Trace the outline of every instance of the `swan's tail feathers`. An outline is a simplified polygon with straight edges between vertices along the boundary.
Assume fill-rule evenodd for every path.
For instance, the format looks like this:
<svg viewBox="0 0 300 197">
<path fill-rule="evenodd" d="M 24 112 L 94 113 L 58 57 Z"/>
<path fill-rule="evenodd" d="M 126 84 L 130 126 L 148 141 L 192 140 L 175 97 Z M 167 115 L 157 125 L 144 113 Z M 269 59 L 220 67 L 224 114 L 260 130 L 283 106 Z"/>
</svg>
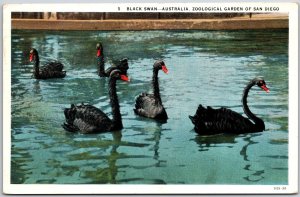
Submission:
<svg viewBox="0 0 300 197">
<path fill-rule="evenodd" d="M 64 114 L 66 119 L 69 119 L 69 114 L 70 108 L 64 108 Z M 71 107 L 72 109 L 72 106 Z"/>
<path fill-rule="evenodd" d="M 134 108 L 135 113 L 139 114 L 141 113 L 145 113 L 140 111 L 142 110 L 143 112 L 144 110 L 143 111 L 144 106 L 144 102 L 145 102 L 144 100 L 147 95 L 147 93 L 141 93 L 140 95 L 136 96 L 135 101 L 136 99 L 135 106 L 135 110 Z"/>
<path fill-rule="evenodd" d="M 135 98 L 136 102 L 135 103 L 135 108 L 134 110 L 137 114 L 137 110 L 141 108 L 142 106 L 142 96 L 143 98 L 145 93 L 142 93 Z"/>
<path fill-rule="evenodd" d="M 196 114 L 205 112 L 206 110 L 210 108 L 211 107 L 207 107 L 207 109 L 205 108 L 200 104 L 198 107 Z"/>
<path fill-rule="evenodd" d="M 59 78 L 64 78 L 66 75 L 66 71 L 54 71 L 53 74 L 53 76 L 51 77 L 56 78 L 56 77 Z"/>
<path fill-rule="evenodd" d="M 64 78 L 66 75 L 66 71 L 58 71 L 60 72 L 54 72 L 52 77 L 51 75 L 52 78 Z"/>
<path fill-rule="evenodd" d="M 72 104 L 71 103 L 70 108 L 64 108 L 65 121 L 61 126 L 67 131 L 71 132 L 75 132 L 79 131 L 79 128 L 73 124 L 75 119 L 75 118 L 78 108 L 79 107 L 74 104 Z"/>
<path fill-rule="evenodd" d="M 194 116 L 189 116 L 189 117 L 193 124 L 195 124 L 195 121 Z"/>
<path fill-rule="evenodd" d="M 136 100 L 135 104 L 135 108 L 134 110 L 135 114 L 144 116 L 145 114 L 145 112 L 143 108 L 143 98 L 145 95 L 145 93 L 141 93 L 140 95 L 136 96 L 135 100 Z"/>
<path fill-rule="evenodd" d="M 138 99 L 141 97 L 139 97 L 136 99 L 135 108 L 133 109 L 136 114 L 137 114 L 141 113 L 142 107 L 141 99 Z"/>
<path fill-rule="evenodd" d="M 80 130 L 76 127 L 72 125 L 65 123 L 62 125 L 61 125 L 66 131 L 71 132 L 76 132 Z"/>
<path fill-rule="evenodd" d="M 200 104 L 198 107 L 196 112 L 194 116 L 189 116 L 189 117 L 194 125 L 195 125 L 195 128 L 194 128 L 197 133 L 204 132 L 205 132 L 206 128 L 206 122 L 208 116 L 209 118 L 209 114 L 214 111 L 211 107 L 207 107 L 207 108 L 204 107 Z"/>
<path fill-rule="evenodd" d="M 73 124 L 73 122 L 75 119 L 77 108 L 77 106 L 73 104 L 71 104 L 70 108 L 64 108 L 64 113 L 66 121 L 68 124 Z"/>
<path fill-rule="evenodd" d="M 200 104 L 198 107 L 196 112 L 194 116 L 190 116 L 190 118 L 195 125 L 196 123 L 196 121 L 202 117 L 204 113 L 205 114 L 207 110 L 206 108 L 205 108 Z"/>
<path fill-rule="evenodd" d="M 135 114 L 138 115 L 146 117 L 149 117 L 145 110 L 143 109 L 134 109 Z"/>
</svg>

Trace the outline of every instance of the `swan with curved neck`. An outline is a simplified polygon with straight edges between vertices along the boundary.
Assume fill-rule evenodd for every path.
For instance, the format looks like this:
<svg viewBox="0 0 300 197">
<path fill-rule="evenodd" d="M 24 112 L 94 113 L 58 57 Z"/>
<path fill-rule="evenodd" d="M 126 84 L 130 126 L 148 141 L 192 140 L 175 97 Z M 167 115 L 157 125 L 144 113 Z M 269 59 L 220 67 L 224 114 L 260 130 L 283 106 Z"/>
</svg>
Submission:
<svg viewBox="0 0 300 197">
<path fill-rule="evenodd" d="M 116 81 L 118 80 L 129 81 L 129 78 L 125 75 L 120 74 L 120 70 L 115 70 L 110 73 L 109 84 L 109 92 L 110 102 L 112 110 L 112 120 L 103 112 L 99 109 L 91 105 L 86 104 L 82 104 L 77 106 L 71 103 L 71 108 L 66 108 L 64 111 L 66 122 L 61 126 L 66 130 L 72 132 L 76 132 L 78 131 L 82 133 L 97 133 L 101 132 L 119 130 L 123 128 L 122 120 L 121 116 L 119 103 L 116 88 Z"/>
<path fill-rule="evenodd" d="M 97 58 L 98 74 L 101 77 L 109 77 L 109 75 L 112 71 L 116 69 L 120 70 L 121 74 L 126 75 L 127 75 L 127 70 L 129 69 L 128 62 L 127 58 L 124 58 L 120 60 L 114 65 L 110 67 L 105 70 L 104 54 L 103 47 L 102 43 L 100 41 L 96 46 L 97 53 L 96 54 Z"/>
<path fill-rule="evenodd" d="M 39 57 L 38 53 L 36 49 L 32 48 L 30 51 L 29 61 L 34 63 L 34 67 L 33 76 L 37 79 L 59 78 L 62 78 L 66 76 L 66 71 L 63 71 L 63 64 L 57 61 L 53 62 L 49 62 L 41 68 L 40 67 L 39 63 L 40 65 Z"/>
<path fill-rule="evenodd" d="M 162 60 L 159 60 L 154 63 L 153 68 L 153 75 L 152 80 L 153 94 L 143 93 L 139 95 L 136 99 L 136 102 L 134 112 L 138 115 L 150 118 L 161 120 L 167 120 L 168 118 L 167 114 L 161 100 L 160 92 L 159 88 L 158 75 L 159 70 L 163 70 L 166 73 L 168 73 L 168 70 L 165 64 Z"/>
<path fill-rule="evenodd" d="M 265 91 L 270 92 L 266 85 L 265 81 L 260 77 L 256 77 L 248 83 L 244 90 L 243 94 L 242 101 L 244 112 L 248 118 L 246 118 L 236 112 L 226 108 L 214 109 L 208 106 L 207 109 L 200 104 L 194 116 L 189 116 L 192 122 L 195 126 L 195 130 L 198 134 L 203 135 L 211 135 L 221 133 L 233 133 L 237 134 L 246 133 L 261 132 L 266 129 L 263 120 L 254 115 L 250 110 L 248 106 L 247 101 L 248 94 L 251 88 L 256 85 Z"/>
</svg>

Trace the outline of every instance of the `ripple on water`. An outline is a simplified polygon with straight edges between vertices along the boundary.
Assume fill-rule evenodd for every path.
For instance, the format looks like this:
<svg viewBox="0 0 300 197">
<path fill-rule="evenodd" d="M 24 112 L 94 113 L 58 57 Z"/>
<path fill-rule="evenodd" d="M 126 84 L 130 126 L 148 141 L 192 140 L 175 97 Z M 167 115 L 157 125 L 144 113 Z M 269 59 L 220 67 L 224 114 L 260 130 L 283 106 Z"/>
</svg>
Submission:
<svg viewBox="0 0 300 197">
<path fill-rule="evenodd" d="M 58 32 L 54 31 L 12 31 L 12 38 L 12 170 L 12 183 L 83 184 L 91 183 L 134 184 L 287 184 L 288 160 L 288 31 L 284 30 L 244 31 L 107 31 Z M 128 75 L 131 79 L 130 83 L 118 82 L 117 87 L 124 127 L 121 131 L 90 135 L 65 132 L 61 126 L 65 119 L 63 110 L 71 104 L 88 103 L 99 108 L 111 117 L 111 111 L 108 92 L 108 79 L 98 77 L 95 53 L 95 44 L 100 40 L 104 42 L 106 67 L 116 60 L 127 57 L 129 65 Z M 199 104 L 216 108 L 226 107 L 244 115 L 241 100 L 244 87 L 254 76 L 264 76 L 271 92 L 267 95 L 258 88 L 254 88 L 250 91 L 248 101 L 251 110 L 265 121 L 266 132 L 257 134 L 202 136 L 196 135 L 188 115 L 194 115 Z M 133 111 L 136 96 L 143 92 L 152 92 L 152 74 L 153 63 L 158 59 L 163 59 L 169 70 L 169 75 L 159 72 L 159 81 L 162 100 L 169 117 L 167 123 L 162 124 L 150 119 L 137 116 Z M 63 79 L 38 80 L 31 78 L 33 66 L 28 61 L 26 55 L 29 45 L 37 48 L 40 52 L 42 63 L 51 59 L 58 59 L 64 63 L 67 76 Z"/>
</svg>

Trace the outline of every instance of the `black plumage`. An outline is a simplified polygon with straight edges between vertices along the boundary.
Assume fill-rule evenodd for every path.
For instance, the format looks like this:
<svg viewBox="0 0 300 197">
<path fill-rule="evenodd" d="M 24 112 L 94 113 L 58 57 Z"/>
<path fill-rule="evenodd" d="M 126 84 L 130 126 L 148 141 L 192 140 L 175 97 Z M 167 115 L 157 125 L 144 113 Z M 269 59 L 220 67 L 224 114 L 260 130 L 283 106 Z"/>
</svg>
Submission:
<svg viewBox="0 0 300 197">
<path fill-rule="evenodd" d="M 122 120 L 121 116 L 119 103 L 117 94 L 116 89 L 116 81 L 120 79 L 125 81 L 129 80 L 127 76 L 120 74 L 120 70 L 115 70 L 110 73 L 109 84 L 109 90 L 110 102 L 112 109 L 112 120 L 103 112 L 99 109 L 91 105 L 85 104 L 77 105 L 71 104 L 71 107 L 64 110 L 64 113 L 66 121 L 62 126 L 65 130 L 72 132 L 76 132 L 78 131 L 82 133 L 98 133 L 102 132 L 109 131 L 119 130 L 123 128 Z"/>
<path fill-rule="evenodd" d="M 168 72 L 167 68 L 165 64 L 162 60 L 159 60 L 154 63 L 153 68 L 153 75 L 152 82 L 153 90 L 153 94 L 143 93 L 141 93 L 138 97 L 137 95 L 136 102 L 134 112 L 139 115 L 142 116 L 159 120 L 167 120 L 168 118 L 166 111 L 162 103 L 159 89 L 158 74 L 159 70 L 163 70 L 166 74 Z"/>
<path fill-rule="evenodd" d="M 39 56 L 37 50 L 33 48 L 30 51 L 30 59 L 29 57 L 30 62 L 34 61 L 34 67 L 33 76 L 37 79 L 41 79 L 58 78 L 62 78 L 66 76 L 66 71 L 63 70 L 63 66 L 64 67 L 62 63 L 57 61 L 51 62 L 46 63 L 43 67 L 40 68 L 39 64 L 40 64 L 39 60 Z"/>
<path fill-rule="evenodd" d="M 129 68 L 128 64 L 128 60 L 125 58 L 124 58 L 120 60 L 114 65 L 106 69 L 105 70 L 104 52 L 103 46 L 101 42 L 100 42 L 96 44 L 97 55 L 97 59 L 98 75 L 101 77 L 109 77 L 109 75 L 113 70 L 118 69 L 123 75 L 127 75 L 127 71 Z"/>
<path fill-rule="evenodd" d="M 266 85 L 265 81 L 261 78 L 257 77 L 250 81 L 244 90 L 242 101 L 245 114 L 249 117 L 249 119 L 244 117 L 238 113 L 231 110 L 223 107 L 219 109 L 214 109 L 208 106 L 207 109 L 200 104 L 194 116 L 189 116 L 192 122 L 195 126 L 194 128 L 197 133 L 201 135 L 211 135 L 221 133 L 233 133 L 238 134 L 245 133 L 262 132 L 265 128 L 264 121 L 254 115 L 249 109 L 247 102 L 247 98 L 249 91 L 255 84 L 267 92 L 270 92 Z"/>
</svg>

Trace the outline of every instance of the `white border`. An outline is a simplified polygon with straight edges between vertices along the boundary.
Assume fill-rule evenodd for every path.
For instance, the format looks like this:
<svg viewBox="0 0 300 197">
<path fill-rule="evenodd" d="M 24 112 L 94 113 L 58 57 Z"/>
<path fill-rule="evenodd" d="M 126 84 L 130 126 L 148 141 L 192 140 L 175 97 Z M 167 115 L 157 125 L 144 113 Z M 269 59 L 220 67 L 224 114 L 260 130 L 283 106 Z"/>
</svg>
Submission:
<svg viewBox="0 0 300 197">
<path fill-rule="evenodd" d="M 244 193 L 253 194 L 279 194 L 294 193 L 298 192 L 298 5 L 295 3 L 153 3 L 141 3 L 119 4 L 104 3 L 100 4 L 12 4 L 4 6 L 3 17 L 3 98 L 3 127 L 3 192 L 9 194 L 105 194 L 240 194 Z M 118 7 L 120 7 L 122 12 L 127 12 L 126 6 L 156 7 L 169 6 L 169 7 L 216 6 L 220 7 L 237 6 L 261 7 L 270 6 L 280 7 L 280 12 L 284 12 L 289 13 L 289 115 L 288 119 L 289 131 L 289 151 L 288 162 L 289 174 L 288 185 L 105 185 L 94 184 L 92 185 L 84 185 L 76 184 L 72 185 L 64 184 L 10 184 L 11 138 L 11 104 L 10 106 L 11 97 L 11 12 L 27 11 L 34 12 L 54 11 L 75 12 L 118 12 Z M 252 9 L 251 13 L 256 13 Z"/>
</svg>

